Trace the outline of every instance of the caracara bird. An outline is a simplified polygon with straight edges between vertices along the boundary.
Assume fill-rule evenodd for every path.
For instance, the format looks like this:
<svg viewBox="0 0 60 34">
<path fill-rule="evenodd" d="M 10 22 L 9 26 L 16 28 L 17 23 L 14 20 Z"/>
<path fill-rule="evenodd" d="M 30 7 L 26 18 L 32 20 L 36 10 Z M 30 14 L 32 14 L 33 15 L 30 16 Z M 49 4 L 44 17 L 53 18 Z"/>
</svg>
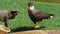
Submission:
<svg viewBox="0 0 60 34">
<path fill-rule="evenodd" d="M 17 10 L 0 10 L 0 21 L 5 22 L 5 26 L 8 27 L 7 21 L 11 19 L 14 19 L 18 12 Z"/>
<path fill-rule="evenodd" d="M 41 11 L 39 10 L 34 9 L 34 7 L 33 3 L 29 2 L 28 5 L 28 14 L 30 18 L 33 22 L 35 24 L 35 28 L 40 28 L 40 26 L 36 23 L 39 22 L 40 22 L 44 19 L 53 18 L 53 14 L 49 14 Z"/>
</svg>

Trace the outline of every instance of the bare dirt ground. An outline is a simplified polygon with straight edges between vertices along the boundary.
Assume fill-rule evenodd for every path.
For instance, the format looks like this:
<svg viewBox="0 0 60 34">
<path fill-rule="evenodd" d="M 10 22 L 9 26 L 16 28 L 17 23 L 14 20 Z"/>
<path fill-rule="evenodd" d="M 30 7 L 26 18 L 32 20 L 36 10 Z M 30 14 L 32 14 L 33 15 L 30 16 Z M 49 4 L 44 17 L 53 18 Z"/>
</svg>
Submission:
<svg viewBox="0 0 60 34">
<path fill-rule="evenodd" d="M 10 32 L 10 29 L 8 29 L 7 27 L 4 26 L 0 26 L 0 34 L 8 34 L 8 32 L 10 32 L 9 34 L 60 34 L 60 30 L 33 30 L 33 29 L 23 29 L 23 31 L 21 31 L 22 29 L 19 30 L 19 29 L 17 29 L 18 30 L 14 29 L 12 31 L 14 30 L 15 32 Z M 15 30 L 16 30 L 16 31 Z"/>
<path fill-rule="evenodd" d="M 12 34 L 60 34 L 60 30 L 31 30 L 27 31 L 15 32 Z"/>
</svg>

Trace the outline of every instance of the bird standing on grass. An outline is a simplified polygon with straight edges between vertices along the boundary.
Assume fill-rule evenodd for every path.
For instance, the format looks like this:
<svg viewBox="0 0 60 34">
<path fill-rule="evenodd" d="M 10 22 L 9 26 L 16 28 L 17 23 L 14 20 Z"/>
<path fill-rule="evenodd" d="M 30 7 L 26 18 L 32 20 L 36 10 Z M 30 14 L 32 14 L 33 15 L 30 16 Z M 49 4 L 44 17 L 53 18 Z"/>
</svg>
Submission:
<svg viewBox="0 0 60 34">
<path fill-rule="evenodd" d="M 28 5 L 28 14 L 30 18 L 33 22 L 35 25 L 35 29 L 39 28 L 41 27 L 37 24 L 40 24 L 36 22 L 40 22 L 44 19 L 53 18 L 54 15 L 52 14 L 45 13 L 39 10 L 34 9 L 34 7 L 33 3 L 29 2 Z"/>
<path fill-rule="evenodd" d="M 11 19 L 14 19 L 18 12 L 17 10 L 0 10 L 0 21 L 5 22 L 5 26 L 8 27 L 7 21 Z"/>
</svg>

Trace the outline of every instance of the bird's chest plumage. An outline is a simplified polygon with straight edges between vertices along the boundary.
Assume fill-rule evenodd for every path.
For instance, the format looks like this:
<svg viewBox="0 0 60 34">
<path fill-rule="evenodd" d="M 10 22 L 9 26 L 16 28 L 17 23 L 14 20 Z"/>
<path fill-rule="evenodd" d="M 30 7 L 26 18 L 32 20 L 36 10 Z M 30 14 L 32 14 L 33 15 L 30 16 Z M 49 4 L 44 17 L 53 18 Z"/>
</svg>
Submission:
<svg viewBox="0 0 60 34">
<path fill-rule="evenodd" d="M 39 20 L 35 15 L 36 12 L 31 12 L 33 11 L 28 10 L 28 12 L 30 19 L 34 22 L 38 21 Z"/>
</svg>

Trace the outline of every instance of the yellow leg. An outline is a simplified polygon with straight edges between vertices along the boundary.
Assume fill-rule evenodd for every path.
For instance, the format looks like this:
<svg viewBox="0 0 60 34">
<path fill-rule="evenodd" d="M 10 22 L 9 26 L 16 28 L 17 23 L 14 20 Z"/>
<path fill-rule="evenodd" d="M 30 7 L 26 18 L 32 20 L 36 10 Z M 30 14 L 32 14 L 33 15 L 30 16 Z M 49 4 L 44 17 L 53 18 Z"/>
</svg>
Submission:
<svg viewBox="0 0 60 34">
<path fill-rule="evenodd" d="M 39 25 L 35 25 L 35 29 L 39 29 L 40 26 Z"/>
<path fill-rule="evenodd" d="M 39 22 L 35 24 L 35 29 L 39 29 L 40 27 L 40 26 Z"/>
</svg>

